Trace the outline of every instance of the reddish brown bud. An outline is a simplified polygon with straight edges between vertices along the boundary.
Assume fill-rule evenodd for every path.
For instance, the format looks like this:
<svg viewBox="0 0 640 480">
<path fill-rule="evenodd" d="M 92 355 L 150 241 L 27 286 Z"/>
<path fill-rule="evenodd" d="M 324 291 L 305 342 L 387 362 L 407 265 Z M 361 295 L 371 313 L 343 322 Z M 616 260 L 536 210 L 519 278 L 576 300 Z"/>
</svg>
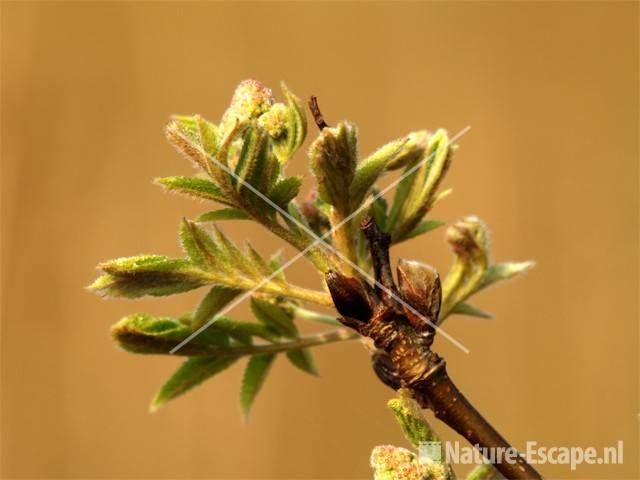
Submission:
<svg viewBox="0 0 640 480">
<path fill-rule="evenodd" d="M 441 286 L 439 276 L 435 269 L 431 266 L 414 261 L 409 261 L 400 259 L 398 263 L 397 272 L 400 291 L 405 300 L 417 311 L 422 315 L 417 315 L 410 309 L 404 307 L 407 316 L 412 324 L 416 328 L 423 329 L 429 326 L 433 328 L 429 323 L 435 324 L 438 318 L 441 302 Z"/>
<path fill-rule="evenodd" d="M 372 315 L 372 309 L 369 300 L 369 296 L 364 286 L 358 279 L 345 276 L 337 272 L 329 271 L 325 278 L 336 309 L 342 316 L 358 320 L 362 322 L 367 322 Z"/>
</svg>

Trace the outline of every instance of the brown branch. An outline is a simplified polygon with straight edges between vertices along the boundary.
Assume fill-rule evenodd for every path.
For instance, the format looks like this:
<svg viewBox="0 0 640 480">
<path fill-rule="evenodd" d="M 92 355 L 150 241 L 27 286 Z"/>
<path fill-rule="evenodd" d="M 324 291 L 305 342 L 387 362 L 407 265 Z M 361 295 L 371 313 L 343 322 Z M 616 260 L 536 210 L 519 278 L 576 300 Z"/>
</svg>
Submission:
<svg viewBox="0 0 640 480">
<path fill-rule="evenodd" d="M 317 126 L 321 132 L 325 128 L 329 126 L 325 121 L 318 104 L 316 96 L 311 96 L 308 101 L 308 105 L 311 112 L 314 118 L 314 120 Z"/>
<path fill-rule="evenodd" d="M 494 464 L 495 468 L 508 479 L 541 479 L 540 474 L 521 457 L 516 451 L 467 400 L 453 383 L 446 372 L 445 361 L 431 350 L 434 334 L 433 328 L 427 328 L 428 324 L 438 317 L 441 295 L 440 280 L 431 267 L 413 262 L 400 262 L 399 269 L 401 303 L 395 299 L 398 291 L 393 280 L 389 263 L 389 246 L 388 235 L 381 231 L 373 219 L 365 218 L 362 227 L 369 243 L 377 281 L 395 294 L 391 295 L 383 289 L 374 290 L 364 282 L 331 271 L 327 276 L 327 284 L 338 312 L 344 317 L 341 321 L 362 335 L 371 338 L 379 351 L 374 356 L 374 370 L 384 383 L 394 389 L 401 387 L 407 389 L 421 406 L 432 410 L 435 416 L 464 437 L 484 454 L 490 449 L 503 452 L 502 461 Z M 411 305 L 413 309 L 407 309 L 403 303 Z"/>
</svg>

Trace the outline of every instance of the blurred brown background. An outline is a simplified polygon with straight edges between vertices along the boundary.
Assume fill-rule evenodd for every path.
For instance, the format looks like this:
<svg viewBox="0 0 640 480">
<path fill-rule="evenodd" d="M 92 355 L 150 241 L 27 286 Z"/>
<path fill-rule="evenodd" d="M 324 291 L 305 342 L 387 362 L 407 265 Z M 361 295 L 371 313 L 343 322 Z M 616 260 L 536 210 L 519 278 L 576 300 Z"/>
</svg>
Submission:
<svg viewBox="0 0 640 480">
<path fill-rule="evenodd" d="M 315 351 L 322 379 L 305 376 L 280 359 L 261 393 L 248 426 L 242 423 L 237 398 L 242 369 L 237 365 L 156 414 L 146 412 L 152 395 L 179 363 L 173 358 L 132 356 L 115 349 L 108 328 L 123 315 L 136 311 L 173 315 L 189 310 L 204 292 L 137 302 L 101 299 L 84 291 L 98 261 L 141 252 L 179 255 L 176 233 L 180 216 L 194 217 L 208 206 L 164 194 L 149 181 L 156 176 L 191 173 L 191 167 L 166 144 L 161 131 L 170 113 L 198 113 L 217 121 L 239 80 L 254 76 L 277 90 L 281 79 L 299 96 L 318 95 L 329 122 L 348 117 L 360 127 L 362 152 L 415 129 L 445 127 L 452 134 L 469 124 L 446 184 L 455 194 L 437 206 L 431 217 L 451 222 L 464 214 L 477 214 L 491 226 L 495 260 L 535 259 L 539 264 L 527 277 L 481 294 L 475 303 L 497 315 L 493 322 L 453 317 L 446 330 L 472 350 L 467 356 L 442 338 L 436 348 L 447 358 L 452 376 L 482 412 L 519 448 L 529 439 L 548 446 L 606 446 L 625 440 L 623 466 L 541 466 L 540 471 L 552 478 L 638 478 L 638 3 L 191 3 L 2 3 L 2 474 L 7 478 L 369 478 L 368 455 L 374 444 L 406 445 L 384 402 L 392 395 L 373 376 L 364 350 L 356 343 L 323 347 Z M 423 240 L 398 246 L 394 255 L 427 261 L 445 272 L 451 259 L 440 229 Z M 251 238 L 266 253 L 282 247 L 280 241 L 245 221 L 224 225 L 236 240 Z M 319 285 L 309 266 L 300 261 L 287 274 L 302 285 Z M 305 191 L 311 186 L 304 155 L 297 156 L 289 171 L 306 174 Z M 248 318 L 245 305 L 234 312 L 235 318 Z M 448 439 L 456 438 L 441 423 L 436 426 Z"/>
</svg>

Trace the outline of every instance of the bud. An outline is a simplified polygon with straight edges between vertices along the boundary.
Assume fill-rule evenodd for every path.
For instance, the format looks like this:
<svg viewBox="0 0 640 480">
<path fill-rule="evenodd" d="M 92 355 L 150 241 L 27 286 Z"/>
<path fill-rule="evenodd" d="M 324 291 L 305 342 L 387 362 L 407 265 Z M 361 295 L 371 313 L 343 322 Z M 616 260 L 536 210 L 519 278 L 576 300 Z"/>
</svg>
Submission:
<svg viewBox="0 0 640 480">
<path fill-rule="evenodd" d="M 468 216 L 457 222 L 447 229 L 447 240 L 456 254 L 460 256 L 476 258 L 485 257 L 488 261 L 489 245 L 489 239 L 487 227 L 478 217 L 472 216 Z"/>
<path fill-rule="evenodd" d="M 232 98 L 230 106 L 225 112 L 222 119 L 221 127 L 223 139 L 229 131 L 231 131 L 236 123 L 244 123 L 251 119 L 258 117 L 269 110 L 274 102 L 273 98 L 272 91 L 260 82 L 254 79 L 249 79 L 241 82 L 237 87 Z"/>
<path fill-rule="evenodd" d="M 261 115 L 258 119 L 258 125 L 262 128 L 264 128 L 271 137 L 275 139 L 279 138 L 286 132 L 288 115 L 288 110 L 287 106 L 281 103 L 276 103 L 266 112 Z"/>
<path fill-rule="evenodd" d="M 387 405 L 393 412 L 406 438 L 413 446 L 417 448 L 425 442 L 439 441 L 437 437 L 433 432 L 420 406 L 401 389 L 398 397 L 389 401 Z"/>
<path fill-rule="evenodd" d="M 350 211 L 350 203 L 349 190 L 354 177 L 358 156 L 357 129 L 349 123 L 340 123 L 336 127 L 324 128 L 318 137 L 312 144 L 309 151 L 309 155 L 311 159 L 311 168 L 318 182 L 318 192 L 321 199 L 334 207 L 340 212 L 345 213 Z"/>
<path fill-rule="evenodd" d="M 415 460 L 416 460 L 416 455 L 412 452 L 406 449 L 389 445 L 382 445 L 374 448 L 371 455 L 370 462 L 371 466 L 377 471 L 383 471 L 396 470 L 402 466 Z"/>
<path fill-rule="evenodd" d="M 326 276 L 326 282 L 335 306 L 338 312 L 344 317 L 348 319 L 355 319 L 361 322 L 367 322 L 371 317 L 373 312 L 369 302 L 369 297 L 364 286 L 358 279 L 345 276 L 337 272 L 329 271 Z"/>
<path fill-rule="evenodd" d="M 407 137 L 400 151 L 398 151 L 392 160 L 386 166 L 387 170 L 395 170 L 411 164 L 423 158 L 428 144 L 428 132 L 424 131 L 420 131 L 416 132 L 411 132 Z"/>
<path fill-rule="evenodd" d="M 413 452 L 400 447 L 396 447 L 389 445 L 374 447 L 370 460 L 371 465 L 374 469 L 374 480 L 424 480 L 428 478 L 436 480 L 444 480 L 445 477 L 431 477 L 429 467 L 420 463 Z"/>
<path fill-rule="evenodd" d="M 398 263 L 397 272 L 399 289 L 406 301 L 429 321 L 435 324 L 438 318 L 441 301 L 441 288 L 439 276 L 435 269 L 428 265 L 419 262 L 400 259 Z M 409 309 L 405 308 L 405 312 L 412 325 L 419 330 L 425 330 L 432 329 L 433 326 Z"/>
</svg>

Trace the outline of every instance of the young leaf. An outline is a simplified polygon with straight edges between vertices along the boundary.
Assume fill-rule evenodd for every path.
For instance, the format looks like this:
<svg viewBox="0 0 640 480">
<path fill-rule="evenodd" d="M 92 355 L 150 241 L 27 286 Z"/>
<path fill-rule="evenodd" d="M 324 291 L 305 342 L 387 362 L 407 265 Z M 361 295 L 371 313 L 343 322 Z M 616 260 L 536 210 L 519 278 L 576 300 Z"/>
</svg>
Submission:
<svg viewBox="0 0 640 480">
<path fill-rule="evenodd" d="M 264 324 L 271 327 L 284 337 L 295 338 L 297 335 L 297 331 L 292 316 L 282 308 L 275 304 L 256 298 L 252 298 L 250 303 L 251 309 L 258 320 Z"/>
<path fill-rule="evenodd" d="M 457 304 L 452 308 L 451 313 L 487 319 L 492 319 L 493 315 L 467 303 L 462 302 Z"/>
<path fill-rule="evenodd" d="M 200 215 L 196 220 L 198 222 L 213 222 L 223 220 L 248 219 L 251 218 L 242 210 L 235 208 L 225 208 L 219 210 L 211 211 Z"/>
<path fill-rule="evenodd" d="M 261 355 L 255 355 L 251 357 L 245 369 L 241 387 L 240 397 L 241 407 L 245 420 L 248 419 L 251 407 L 265 380 L 269 370 L 275 358 L 275 354 L 265 354 Z"/>
<path fill-rule="evenodd" d="M 180 228 L 180 239 L 183 249 L 193 263 L 199 267 L 205 269 L 215 269 L 218 264 L 218 258 L 220 255 L 220 250 L 214 241 L 208 233 L 194 223 L 183 218 Z"/>
<path fill-rule="evenodd" d="M 215 201 L 233 207 L 238 207 L 232 199 L 228 198 L 218 186 L 212 182 L 206 179 L 178 176 L 156 178 L 154 182 L 165 188 L 166 190 L 176 192 L 188 196 L 202 199 Z"/>
<path fill-rule="evenodd" d="M 266 195 L 272 186 L 279 171 L 280 167 L 277 161 L 270 152 L 268 135 L 261 129 L 249 126 L 246 130 L 243 137 L 243 144 L 236 168 L 236 174 L 242 178 L 244 182 L 238 182 L 236 187 L 242 200 L 261 210 L 268 210 L 268 205 L 255 191 Z"/>
<path fill-rule="evenodd" d="M 532 261 L 527 261 L 523 262 L 509 262 L 491 265 L 488 269 L 478 289 L 483 289 L 499 281 L 506 280 L 511 278 L 532 268 L 536 263 Z"/>
<path fill-rule="evenodd" d="M 434 220 L 424 221 L 419 224 L 411 231 L 407 233 L 403 236 L 395 240 L 395 243 L 399 243 L 413 238 L 433 230 L 445 224 L 445 222 Z"/>
<path fill-rule="evenodd" d="M 224 357 L 220 358 L 212 357 L 193 357 L 186 360 L 161 388 L 152 401 L 150 408 L 151 412 L 155 412 L 167 402 L 185 393 L 205 380 L 226 369 L 236 361 L 238 357 Z"/>
<path fill-rule="evenodd" d="M 287 357 L 293 365 L 303 371 L 312 375 L 316 376 L 318 375 L 318 371 L 316 366 L 312 355 L 309 349 L 301 349 L 299 350 L 293 350 L 286 353 Z"/>
<path fill-rule="evenodd" d="M 192 329 L 196 330 L 206 323 L 212 318 L 224 307 L 241 293 L 243 290 L 233 289 L 219 285 L 215 285 L 210 290 L 198 306 L 194 314 L 192 322 Z"/>
<path fill-rule="evenodd" d="M 248 345 L 252 344 L 252 337 L 256 337 L 261 338 L 270 342 L 274 342 L 278 340 L 279 334 L 273 329 L 262 324 L 249 322 L 242 322 L 229 319 L 225 317 L 220 317 L 206 330 L 210 329 L 223 332 L 241 343 Z"/>
<path fill-rule="evenodd" d="M 352 210 L 356 208 L 361 204 L 369 190 L 374 184 L 383 171 L 385 170 L 387 165 L 402 149 L 408 139 L 398 139 L 382 147 L 358 164 L 351 184 L 349 193 L 351 201 L 351 206 Z"/>
<path fill-rule="evenodd" d="M 423 157 L 415 165 L 408 165 L 403 180 L 399 183 L 389 217 L 389 229 L 394 241 L 405 236 L 409 232 L 413 230 L 424 216 L 430 209 L 435 201 L 437 190 L 450 164 L 453 150 L 449 145 L 448 137 L 444 130 L 439 130 L 429 138 L 428 147 Z"/>
<path fill-rule="evenodd" d="M 287 209 L 287 205 L 298 195 L 302 182 L 302 177 L 298 176 L 284 178 L 277 182 L 273 187 L 269 193 L 269 198 L 276 204 L 284 209 Z"/>
<path fill-rule="evenodd" d="M 170 350 L 191 335 L 192 330 L 178 320 L 166 317 L 157 317 L 145 314 L 133 314 L 125 317 L 112 327 L 111 333 L 115 341 L 125 350 L 132 353 L 145 354 L 169 354 Z M 229 343 L 227 333 L 223 330 L 209 328 L 202 332 L 177 352 L 182 355 L 201 353 L 212 347 L 227 347 Z"/>
<path fill-rule="evenodd" d="M 355 210 L 362 202 L 371 188 L 382 173 L 386 170 L 392 170 L 400 168 L 405 165 L 413 163 L 423 157 L 427 146 L 427 132 L 421 131 L 419 132 L 413 132 L 403 138 L 395 140 L 382 147 L 358 164 L 350 190 L 351 204 L 352 210 Z"/>
<path fill-rule="evenodd" d="M 203 286 L 209 281 L 204 272 L 196 268 L 189 262 L 183 259 L 174 259 L 162 256 L 146 255 L 133 257 L 121 258 L 102 263 L 98 267 L 106 273 L 100 277 L 88 289 L 116 297 L 136 298 L 146 295 L 161 296 L 184 292 Z"/>
</svg>

